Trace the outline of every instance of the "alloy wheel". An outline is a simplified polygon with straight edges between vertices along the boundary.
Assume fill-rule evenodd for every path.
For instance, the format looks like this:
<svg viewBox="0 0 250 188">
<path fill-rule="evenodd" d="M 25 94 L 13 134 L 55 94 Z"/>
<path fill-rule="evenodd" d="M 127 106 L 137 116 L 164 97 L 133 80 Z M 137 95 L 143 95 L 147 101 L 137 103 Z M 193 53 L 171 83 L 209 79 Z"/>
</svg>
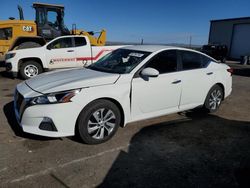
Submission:
<svg viewBox="0 0 250 188">
<path fill-rule="evenodd" d="M 105 138 L 110 135 L 113 131 L 115 127 L 116 117 L 114 113 L 111 109 L 102 108 L 95 111 L 95 112 L 91 114 L 90 118 L 89 118 L 87 127 L 88 133 L 92 138 L 100 140 Z"/>
<path fill-rule="evenodd" d="M 212 92 L 211 93 L 209 99 L 209 105 L 210 109 L 214 110 L 218 108 L 222 100 L 223 95 L 222 94 L 221 90 L 217 89 Z"/>
</svg>

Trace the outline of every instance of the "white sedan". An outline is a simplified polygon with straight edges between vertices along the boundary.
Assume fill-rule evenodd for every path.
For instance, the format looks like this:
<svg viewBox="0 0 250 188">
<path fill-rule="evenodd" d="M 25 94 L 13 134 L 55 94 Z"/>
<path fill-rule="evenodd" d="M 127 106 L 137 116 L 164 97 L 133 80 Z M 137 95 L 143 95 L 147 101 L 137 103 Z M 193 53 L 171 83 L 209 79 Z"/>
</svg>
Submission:
<svg viewBox="0 0 250 188">
<path fill-rule="evenodd" d="M 119 49 L 114 51 L 97 62 L 85 68 L 80 69 L 62 70 L 42 74 L 34 78 L 27 80 L 16 87 L 14 102 L 15 113 L 18 121 L 22 127 L 24 132 L 51 137 L 60 137 L 78 135 L 85 143 L 92 144 L 96 144 L 104 142 L 111 138 L 115 133 L 119 126 L 124 127 L 127 123 L 192 109 L 201 106 L 209 112 L 215 112 L 219 107 L 221 103 L 232 92 L 232 70 L 229 66 L 217 62 L 212 58 L 200 52 L 182 48 L 161 46 L 141 45 L 143 46 L 132 46 Z"/>
</svg>

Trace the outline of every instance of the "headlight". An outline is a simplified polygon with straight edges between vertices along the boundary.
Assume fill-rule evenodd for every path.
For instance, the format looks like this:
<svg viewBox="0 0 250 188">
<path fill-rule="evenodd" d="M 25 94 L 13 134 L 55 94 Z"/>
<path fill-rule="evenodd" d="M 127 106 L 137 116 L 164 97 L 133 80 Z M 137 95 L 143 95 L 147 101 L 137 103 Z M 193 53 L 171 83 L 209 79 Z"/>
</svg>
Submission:
<svg viewBox="0 0 250 188">
<path fill-rule="evenodd" d="M 17 54 L 15 53 L 8 53 L 5 55 L 5 59 L 9 59 L 12 58 Z"/>
<path fill-rule="evenodd" d="M 71 102 L 71 100 L 70 99 L 75 96 L 75 95 L 81 91 L 81 89 L 76 89 L 78 90 L 64 91 L 65 92 L 52 93 L 40 96 L 33 98 L 31 98 L 29 102 L 31 104 L 29 105 L 43 104 L 47 104 L 64 103 Z"/>
</svg>

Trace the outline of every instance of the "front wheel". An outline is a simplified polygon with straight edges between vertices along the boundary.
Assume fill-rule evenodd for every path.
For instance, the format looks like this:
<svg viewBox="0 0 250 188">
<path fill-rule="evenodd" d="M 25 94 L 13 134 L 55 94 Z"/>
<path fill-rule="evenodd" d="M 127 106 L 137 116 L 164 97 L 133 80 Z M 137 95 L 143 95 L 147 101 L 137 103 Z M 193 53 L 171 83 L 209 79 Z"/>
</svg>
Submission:
<svg viewBox="0 0 250 188">
<path fill-rule="evenodd" d="M 28 79 L 32 77 L 36 76 L 41 73 L 43 72 L 42 66 L 37 62 L 32 60 L 25 62 L 21 64 L 20 69 L 20 74 L 23 79 Z"/>
<path fill-rule="evenodd" d="M 108 140 L 113 137 L 119 126 L 121 122 L 121 116 L 120 112 L 118 108 L 115 104 L 110 101 L 106 100 L 98 100 L 93 102 L 86 106 L 82 112 L 80 114 L 77 123 L 77 133 L 79 137 L 80 137 L 82 141 L 88 144 L 99 144 L 104 142 Z"/>
<path fill-rule="evenodd" d="M 212 87 L 208 93 L 207 97 L 206 98 L 204 106 L 206 110 L 207 109 L 209 112 L 213 112 L 212 113 L 217 111 L 223 99 L 224 93 L 223 94 L 223 89 L 218 85 L 216 85 Z"/>
</svg>

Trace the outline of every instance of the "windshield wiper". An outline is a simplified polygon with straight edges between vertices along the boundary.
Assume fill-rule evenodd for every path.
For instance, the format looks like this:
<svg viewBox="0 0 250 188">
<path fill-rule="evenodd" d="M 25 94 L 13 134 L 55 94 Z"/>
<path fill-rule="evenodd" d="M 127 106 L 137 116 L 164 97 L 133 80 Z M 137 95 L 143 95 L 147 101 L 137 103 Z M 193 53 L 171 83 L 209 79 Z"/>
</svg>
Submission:
<svg viewBox="0 0 250 188">
<path fill-rule="evenodd" d="M 97 71 L 109 73 L 116 73 L 118 72 L 114 72 L 111 70 L 105 69 L 94 66 L 91 66 L 91 65 L 87 67 L 86 68 Z"/>
</svg>

